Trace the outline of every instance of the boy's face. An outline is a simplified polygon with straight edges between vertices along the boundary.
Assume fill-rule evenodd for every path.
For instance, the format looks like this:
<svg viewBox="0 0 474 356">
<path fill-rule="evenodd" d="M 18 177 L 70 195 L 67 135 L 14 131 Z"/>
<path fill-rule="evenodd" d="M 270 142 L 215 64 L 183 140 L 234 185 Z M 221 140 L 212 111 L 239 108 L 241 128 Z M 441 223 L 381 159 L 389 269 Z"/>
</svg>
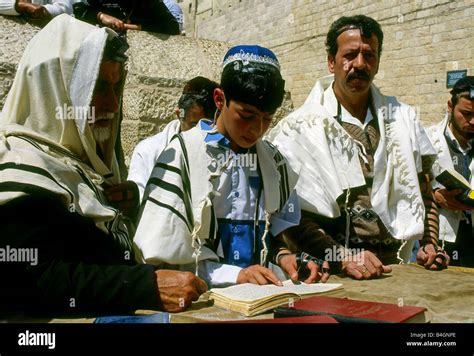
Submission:
<svg viewBox="0 0 474 356">
<path fill-rule="evenodd" d="M 263 136 L 268 129 L 272 121 L 274 113 L 263 112 L 252 105 L 232 100 L 227 103 L 221 89 L 215 89 L 222 92 L 221 103 L 218 107 L 222 107 L 220 116 L 217 121 L 217 130 L 231 141 L 231 149 L 236 151 L 240 148 L 249 148 L 255 145 L 258 140 Z"/>
</svg>

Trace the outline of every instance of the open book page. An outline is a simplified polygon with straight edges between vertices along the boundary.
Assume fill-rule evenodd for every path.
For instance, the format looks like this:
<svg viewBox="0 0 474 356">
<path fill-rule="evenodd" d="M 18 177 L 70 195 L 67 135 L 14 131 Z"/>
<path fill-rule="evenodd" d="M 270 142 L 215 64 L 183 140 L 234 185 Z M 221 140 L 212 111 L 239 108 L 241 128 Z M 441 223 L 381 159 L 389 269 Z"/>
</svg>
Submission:
<svg viewBox="0 0 474 356">
<path fill-rule="evenodd" d="M 340 288 L 343 284 L 333 283 L 322 283 L 306 284 L 302 283 L 296 284 L 289 280 L 283 282 L 283 286 L 277 286 L 272 284 L 264 285 L 259 285 L 248 283 L 240 284 L 225 288 L 217 288 L 211 289 L 211 293 L 213 293 L 236 301 L 253 302 L 265 298 L 275 296 L 282 294 L 293 294 L 296 296 L 300 296 L 308 294 L 314 294 L 321 293 Z"/>
<path fill-rule="evenodd" d="M 274 308 L 276 306 L 291 302 L 293 300 L 298 300 L 302 297 L 328 292 L 341 288 L 342 284 L 329 283 L 303 284 L 305 283 L 294 284 L 291 280 L 283 282 L 283 286 L 267 285 L 259 285 L 247 283 L 224 288 L 217 288 L 211 289 L 210 299 L 214 299 L 214 304 L 221 307 L 242 313 L 248 316 L 252 316 Z"/>
</svg>

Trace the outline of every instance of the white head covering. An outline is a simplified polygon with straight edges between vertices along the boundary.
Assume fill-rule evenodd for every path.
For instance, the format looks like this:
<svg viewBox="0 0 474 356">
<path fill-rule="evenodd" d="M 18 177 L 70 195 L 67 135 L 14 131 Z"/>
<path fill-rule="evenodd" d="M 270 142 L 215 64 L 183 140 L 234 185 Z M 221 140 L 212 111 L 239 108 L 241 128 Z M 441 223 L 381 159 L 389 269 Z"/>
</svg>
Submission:
<svg viewBox="0 0 474 356">
<path fill-rule="evenodd" d="M 0 120 L 0 205 L 19 197 L 40 192 L 46 192 L 59 198 L 70 211 L 94 220 L 98 228 L 119 238 L 127 239 L 127 230 L 121 222 L 121 214 L 107 203 L 102 190 L 102 183 L 115 184 L 121 182 L 114 150 L 115 140 L 118 133 L 118 117 L 114 120 L 111 139 L 102 147 L 103 159 L 96 153 L 96 142 L 87 121 L 89 109 L 107 41 L 114 39 L 118 34 L 108 29 L 95 27 L 66 15 L 60 15 L 54 19 L 30 41 L 21 60 L 11 89 L 8 95 Z"/>
<path fill-rule="evenodd" d="M 109 183 L 119 183 L 118 167 L 114 153 L 115 140 L 118 133 L 118 119 L 114 120 L 112 138 L 103 149 L 104 157 L 103 161 L 96 153 L 96 143 L 91 129 L 87 123 L 87 115 L 98 76 L 106 42 L 116 36 L 115 32 L 106 28 L 99 28 L 77 20 L 67 15 L 60 15 L 54 19 L 31 40 L 26 49 L 21 60 L 12 86 L 5 103 L 0 121 L 3 132 L 19 133 L 54 144 L 58 144 L 90 164 L 95 171 L 108 179 Z"/>
</svg>

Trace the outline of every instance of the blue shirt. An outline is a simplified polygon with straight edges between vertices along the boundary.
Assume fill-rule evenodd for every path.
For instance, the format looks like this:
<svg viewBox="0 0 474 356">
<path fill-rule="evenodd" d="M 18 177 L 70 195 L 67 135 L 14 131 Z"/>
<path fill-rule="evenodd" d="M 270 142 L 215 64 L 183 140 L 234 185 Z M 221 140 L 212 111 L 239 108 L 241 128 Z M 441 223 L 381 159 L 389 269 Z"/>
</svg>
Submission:
<svg viewBox="0 0 474 356">
<path fill-rule="evenodd" d="M 265 229 L 263 184 L 258 166 L 257 154 L 255 147 L 237 153 L 231 150 L 229 140 L 221 134 L 206 121 L 200 121 L 200 128 L 207 132 L 205 139 L 207 152 L 220 163 L 227 163 L 227 167 L 216 183 L 215 190 L 221 193 L 212 200 L 218 224 L 219 246 L 218 250 L 224 257 L 222 262 L 244 268 L 254 264 L 260 263 L 260 252 L 263 247 L 262 239 Z M 285 205 L 281 211 L 272 215 L 271 220 L 270 232 L 267 236 L 266 242 L 267 248 L 270 244 L 270 238 L 277 235 L 288 228 L 299 224 L 300 216 L 300 209 L 296 193 L 293 191 Z"/>
</svg>

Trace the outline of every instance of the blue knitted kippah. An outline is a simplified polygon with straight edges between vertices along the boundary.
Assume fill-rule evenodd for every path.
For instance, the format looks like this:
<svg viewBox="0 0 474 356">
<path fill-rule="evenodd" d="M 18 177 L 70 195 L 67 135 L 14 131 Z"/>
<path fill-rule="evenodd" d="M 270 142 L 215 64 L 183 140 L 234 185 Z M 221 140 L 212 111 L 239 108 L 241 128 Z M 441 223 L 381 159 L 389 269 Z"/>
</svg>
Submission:
<svg viewBox="0 0 474 356">
<path fill-rule="evenodd" d="M 276 56 L 272 51 L 267 48 L 262 47 L 257 45 L 240 45 L 230 48 L 224 57 L 223 64 L 223 68 L 229 64 L 241 60 L 244 66 L 251 62 L 256 63 L 268 64 L 273 66 L 280 70 L 280 66 L 278 60 Z"/>
</svg>

